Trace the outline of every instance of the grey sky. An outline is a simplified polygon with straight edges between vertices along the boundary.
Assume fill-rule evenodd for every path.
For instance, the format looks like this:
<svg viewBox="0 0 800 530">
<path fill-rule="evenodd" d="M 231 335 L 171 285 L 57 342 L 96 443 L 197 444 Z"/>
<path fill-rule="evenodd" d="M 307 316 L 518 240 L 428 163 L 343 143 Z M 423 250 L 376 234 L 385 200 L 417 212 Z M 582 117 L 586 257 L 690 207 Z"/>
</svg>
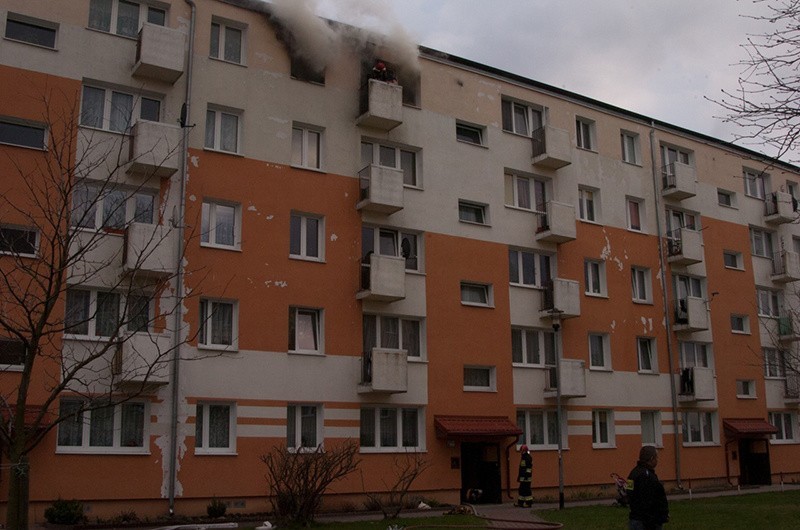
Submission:
<svg viewBox="0 0 800 530">
<path fill-rule="evenodd" d="M 741 46 L 748 34 L 760 32 L 764 27 L 742 15 L 764 13 L 766 6 L 745 0 L 318 0 L 317 10 L 321 15 L 357 25 L 390 31 L 398 24 L 418 43 L 488 65 L 518 74 L 683 127 L 730 141 L 732 127 L 715 118 L 722 110 L 704 97 L 719 98 L 721 89 L 735 90 L 741 68 L 735 64 L 746 56 Z"/>
</svg>

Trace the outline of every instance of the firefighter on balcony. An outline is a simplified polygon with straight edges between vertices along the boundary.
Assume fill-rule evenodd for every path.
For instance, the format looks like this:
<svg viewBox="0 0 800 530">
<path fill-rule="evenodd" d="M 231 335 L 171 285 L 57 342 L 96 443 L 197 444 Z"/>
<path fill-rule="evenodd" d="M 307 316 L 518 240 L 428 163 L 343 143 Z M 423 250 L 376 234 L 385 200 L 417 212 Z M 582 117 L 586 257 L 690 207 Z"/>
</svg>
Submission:
<svg viewBox="0 0 800 530">
<path fill-rule="evenodd" d="M 522 445 L 520 448 L 521 457 L 519 466 L 518 479 L 519 484 L 517 501 L 515 502 L 515 506 L 522 507 L 532 507 L 533 501 L 531 486 L 532 480 L 532 459 L 527 445 Z"/>
</svg>

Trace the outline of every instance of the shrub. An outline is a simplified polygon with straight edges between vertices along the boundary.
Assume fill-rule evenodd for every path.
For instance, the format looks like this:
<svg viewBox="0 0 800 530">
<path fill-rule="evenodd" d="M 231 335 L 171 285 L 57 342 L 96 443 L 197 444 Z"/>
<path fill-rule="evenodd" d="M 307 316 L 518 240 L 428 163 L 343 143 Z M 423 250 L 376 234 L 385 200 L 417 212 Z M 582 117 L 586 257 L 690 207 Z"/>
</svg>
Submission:
<svg viewBox="0 0 800 530">
<path fill-rule="evenodd" d="M 132 523 L 136 523 L 141 521 L 135 511 L 131 510 L 129 511 L 123 511 L 118 514 L 111 519 L 111 522 L 116 525 L 119 524 Z"/>
<path fill-rule="evenodd" d="M 52 524 L 58 524 L 71 525 L 83 523 L 87 521 L 84 511 L 83 504 L 77 500 L 64 500 L 59 498 L 49 507 L 44 511 L 44 516 L 47 521 Z"/>
<path fill-rule="evenodd" d="M 207 507 L 207 513 L 209 517 L 213 518 L 217 518 L 222 517 L 225 515 L 227 508 L 226 504 L 222 501 L 214 497 Z"/>
</svg>

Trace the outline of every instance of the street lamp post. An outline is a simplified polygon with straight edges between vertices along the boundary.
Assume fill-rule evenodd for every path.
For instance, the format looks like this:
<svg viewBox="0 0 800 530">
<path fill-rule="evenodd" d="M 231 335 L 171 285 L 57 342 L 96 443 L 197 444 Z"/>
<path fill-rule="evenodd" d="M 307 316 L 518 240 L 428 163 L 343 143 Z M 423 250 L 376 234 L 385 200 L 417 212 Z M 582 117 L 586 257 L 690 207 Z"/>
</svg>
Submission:
<svg viewBox="0 0 800 530">
<path fill-rule="evenodd" d="M 559 313 L 554 312 L 552 322 L 552 327 L 554 331 L 555 364 L 556 390 L 556 402 L 557 408 L 556 412 L 558 432 L 557 439 L 558 469 L 559 491 L 559 509 L 564 509 L 564 483 L 563 460 L 563 442 L 562 403 L 561 380 L 561 358 L 558 333 L 561 326 L 561 321 Z"/>
</svg>

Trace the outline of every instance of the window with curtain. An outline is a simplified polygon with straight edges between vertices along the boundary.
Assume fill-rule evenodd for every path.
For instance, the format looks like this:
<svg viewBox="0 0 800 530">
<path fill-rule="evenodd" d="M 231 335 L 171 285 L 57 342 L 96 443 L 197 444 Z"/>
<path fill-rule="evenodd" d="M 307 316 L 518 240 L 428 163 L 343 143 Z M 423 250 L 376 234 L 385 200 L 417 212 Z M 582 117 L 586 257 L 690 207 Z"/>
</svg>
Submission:
<svg viewBox="0 0 800 530">
<path fill-rule="evenodd" d="M 362 451 L 385 451 L 389 452 L 412 449 L 416 450 L 421 449 L 420 442 L 422 438 L 419 428 L 420 409 L 413 407 L 373 407 L 369 406 L 361 408 L 360 415 L 361 420 L 360 431 L 360 444 Z"/>
<path fill-rule="evenodd" d="M 233 431 L 235 424 L 235 408 L 233 404 L 227 403 L 198 403 L 196 407 L 195 420 L 195 446 L 196 452 L 205 453 L 229 453 L 235 451 L 235 435 Z"/>
<path fill-rule="evenodd" d="M 89 402 L 81 398 L 63 398 L 59 404 L 59 416 L 64 419 L 58 426 L 57 444 L 60 452 L 140 453 L 148 451 L 147 434 L 147 424 L 148 416 L 147 403 L 140 401 L 130 401 L 118 404 L 110 404 L 106 402 Z"/>
<path fill-rule="evenodd" d="M 207 346 L 235 346 L 236 338 L 234 331 L 235 321 L 235 302 L 200 299 L 200 319 L 198 337 L 198 343 Z"/>
</svg>

